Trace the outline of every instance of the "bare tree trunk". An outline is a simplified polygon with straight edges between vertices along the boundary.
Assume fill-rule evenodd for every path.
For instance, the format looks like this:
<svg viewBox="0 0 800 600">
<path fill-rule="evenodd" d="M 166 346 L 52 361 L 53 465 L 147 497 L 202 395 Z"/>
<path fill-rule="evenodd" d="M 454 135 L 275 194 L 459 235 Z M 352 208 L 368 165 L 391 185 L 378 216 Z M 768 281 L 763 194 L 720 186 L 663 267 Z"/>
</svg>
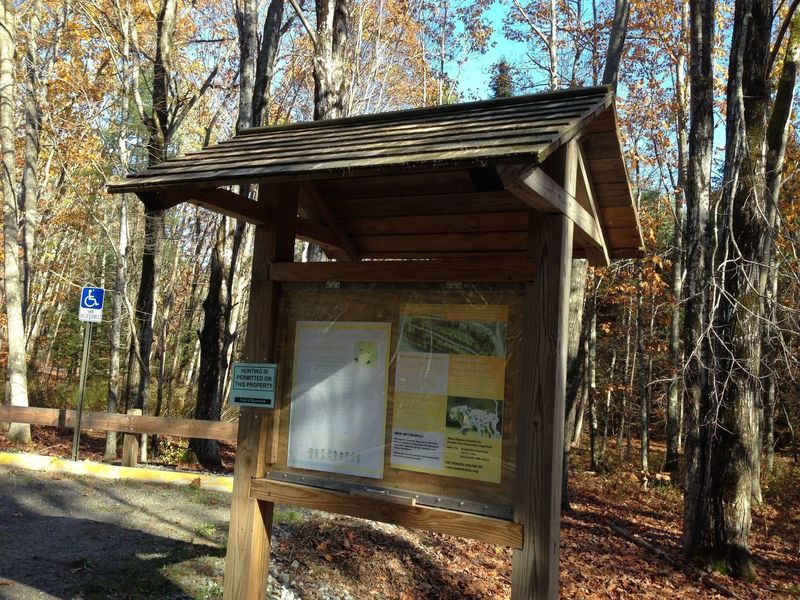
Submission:
<svg viewBox="0 0 800 600">
<path fill-rule="evenodd" d="M 123 198 L 119 205 L 119 229 L 116 258 L 116 266 L 114 292 L 112 299 L 112 319 L 111 324 L 107 408 L 108 413 L 116 413 L 119 405 L 120 367 L 120 352 L 122 325 L 122 311 L 126 290 L 128 238 L 127 198 Z M 104 458 L 108 460 L 114 460 L 117 456 L 117 435 L 115 431 L 107 431 Z"/>
<path fill-rule="evenodd" d="M 705 337 L 707 265 L 706 252 L 708 236 L 707 229 L 709 208 L 711 159 L 713 150 L 713 73 L 712 52 L 714 37 L 715 0 L 690 0 L 690 84 L 691 88 L 690 109 L 689 158 L 686 189 L 687 211 L 685 240 L 687 260 L 685 290 L 684 342 L 685 366 L 684 370 L 685 442 L 686 477 L 684 499 L 684 522 L 683 543 L 685 551 L 691 556 L 701 554 L 706 542 L 704 534 L 708 512 L 708 499 L 703 492 L 711 456 L 701 436 L 701 421 L 707 413 L 708 381 L 703 366 L 709 358 L 706 348 L 707 342 Z"/>
<path fill-rule="evenodd" d="M 766 380 L 764 411 L 766 455 L 766 468 L 768 473 L 772 471 L 774 460 L 774 417 L 776 398 L 776 378 L 775 367 L 780 331 L 777 325 L 777 300 L 778 286 L 777 259 L 774 248 L 774 241 L 779 224 L 778 207 L 783 176 L 784 160 L 789 131 L 788 125 L 794 99 L 800 62 L 800 14 L 796 10 L 791 20 L 786 52 L 766 135 L 766 204 L 767 234 L 764 239 L 761 254 L 767 257 L 765 313 L 766 321 L 762 326 L 762 346 L 764 354 L 761 365 L 763 371 L 760 376 Z"/>
<path fill-rule="evenodd" d="M 683 291 L 684 267 L 684 230 L 685 222 L 683 205 L 686 199 L 686 193 L 688 162 L 688 124 L 686 109 L 689 95 L 685 76 L 686 56 L 681 43 L 676 68 L 676 84 L 678 155 L 678 188 L 675 192 L 675 202 L 674 206 L 675 220 L 672 263 L 672 303 L 669 347 L 671 362 L 670 381 L 667 392 L 666 451 L 664 470 L 670 472 L 673 482 L 677 480 L 679 454 L 681 433 L 680 382 L 683 369 L 683 355 L 681 341 L 681 303 Z M 684 1 L 682 5 L 682 37 L 688 33 L 689 26 L 688 15 L 688 3 Z"/>
<path fill-rule="evenodd" d="M 565 401 L 565 415 L 562 457 L 562 481 L 561 504 L 562 510 L 569 510 L 568 476 L 569 472 L 569 459 L 572 435 L 574 430 L 577 404 L 576 400 L 582 381 L 585 352 L 587 343 L 587 332 L 581 325 L 583 321 L 584 303 L 588 265 L 587 260 L 574 260 L 570 276 L 569 315 L 569 328 L 567 346 L 567 385 Z"/>
<path fill-rule="evenodd" d="M 749 579 L 755 575 L 749 549 L 754 470 L 760 439 L 758 432 L 757 406 L 760 399 L 761 337 L 760 332 L 765 282 L 764 249 L 767 245 L 765 147 L 769 93 L 767 67 L 771 41 L 772 7 L 770 0 L 736 0 L 728 77 L 725 166 L 716 235 L 717 239 L 714 272 L 717 279 L 712 306 L 715 335 L 712 362 L 705 365 L 713 379 L 695 411 L 695 434 L 699 431 L 697 448 L 705 454 L 689 464 L 690 481 L 685 498 L 686 519 L 685 538 L 687 552 L 708 561 L 724 562 L 735 576 Z M 702 86 L 693 84 L 693 98 L 703 95 Z"/>
<path fill-rule="evenodd" d="M 218 421 L 221 415 L 222 400 L 221 396 L 220 363 L 223 352 L 223 337 L 224 307 L 227 301 L 224 288 L 224 259 L 228 227 L 226 217 L 222 216 L 217 230 L 209 267 L 209 292 L 203 303 L 204 317 L 203 325 L 200 335 L 200 361 L 197 398 L 194 415 L 195 419 L 213 420 Z M 192 439 L 189 446 L 195 453 L 199 462 L 208 468 L 215 468 L 221 466 L 217 440 L 199 439 Z"/>
<path fill-rule="evenodd" d="M 7 384 L 11 406 L 28 406 L 27 365 L 25 347 L 25 333 L 23 317 L 23 288 L 19 260 L 19 217 L 15 182 L 16 164 L 15 141 L 15 91 L 14 62 L 16 23 L 15 9 L 11 0 L 3 0 L 0 10 L 0 148 L 3 168 L 0 177 L 4 199 L 3 210 L 4 257 L 4 286 L 7 322 L 8 347 L 7 368 Z M 16 443 L 31 444 L 30 425 L 13 423 L 8 431 L 8 438 Z"/>
<path fill-rule="evenodd" d="M 619 75 L 620 65 L 623 53 L 630 11 L 629 0 L 615 0 L 615 8 L 614 17 L 610 34 L 604 72 L 602 80 L 604 84 L 613 86 L 615 93 L 617 87 Z"/>
<path fill-rule="evenodd" d="M 636 270 L 638 270 L 637 308 L 636 329 L 636 339 L 638 358 L 638 384 L 640 416 L 640 467 L 642 471 L 649 472 L 649 396 L 647 392 L 647 382 L 645 365 L 644 342 L 643 297 L 642 282 L 642 269 L 641 260 Z"/>
<path fill-rule="evenodd" d="M 160 257 L 165 220 L 165 210 L 148 204 L 145 200 L 145 234 L 141 262 L 141 276 L 136 305 L 136 313 L 138 329 L 138 350 L 139 376 L 133 408 L 139 408 L 147 415 L 151 381 L 150 360 L 152 351 L 157 287 L 157 264 Z M 165 160 L 170 136 L 169 110 L 170 84 L 177 4 L 176 0 L 162 0 L 156 20 L 156 51 L 153 64 L 152 113 L 145 118 L 148 134 L 148 165 L 153 166 Z M 142 434 L 140 444 L 142 462 L 146 462 L 147 436 Z"/>
<path fill-rule="evenodd" d="M 345 96 L 345 81 L 344 71 L 345 49 L 351 20 L 352 0 L 316 0 L 316 27 L 313 77 L 315 85 L 314 94 L 314 120 L 322 120 L 344 116 Z"/>
</svg>

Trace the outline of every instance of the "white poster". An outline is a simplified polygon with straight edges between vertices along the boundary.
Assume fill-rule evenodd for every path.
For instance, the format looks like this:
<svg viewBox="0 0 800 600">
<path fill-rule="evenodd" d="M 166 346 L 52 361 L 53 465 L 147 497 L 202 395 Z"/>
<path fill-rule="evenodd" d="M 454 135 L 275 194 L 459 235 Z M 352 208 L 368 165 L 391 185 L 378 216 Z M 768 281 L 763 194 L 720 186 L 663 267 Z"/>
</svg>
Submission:
<svg viewBox="0 0 800 600">
<path fill-rule="evenodd" d="M 387 401 L 389 348 L 391 323 L 369 322 L 328 322 L 298 321 L 296 330 L 288 452 L 288 465 L 292 467 L 375 478 L 383 478 L 386 411 Z"/>
</svg>

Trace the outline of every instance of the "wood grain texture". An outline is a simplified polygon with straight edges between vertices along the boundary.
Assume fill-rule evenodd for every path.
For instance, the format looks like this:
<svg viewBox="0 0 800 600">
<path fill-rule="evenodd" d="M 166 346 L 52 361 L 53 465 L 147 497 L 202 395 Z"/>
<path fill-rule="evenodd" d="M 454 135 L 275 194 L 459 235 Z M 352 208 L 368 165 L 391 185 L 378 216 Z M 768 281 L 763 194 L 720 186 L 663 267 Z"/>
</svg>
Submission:
<svg viewBox="0 0 800 600">
<path fill-rule="evenodd" d="M 537 265 L 537 281 L 525 285 L 525 302 L 523 320 L 522 363 L 531 367 L 522 371 L 519 397 L 517 437 L 517 487 L 515 495 L 515 521 L 523 525 L 525 532 L 525 546 L 514 553 L 512 575 L 512 600 L 555 600 L 558 596 L 559 566 L 559 538 L 562 445 L 566 379 L 566 349 L 568 304 L 573 224 L 566 216 L 531 214 L 528 255 Z"/>
<path fill-rule="evenodd" d="M 264 475 L 271 442 L 273 413 L 268 410 L 242 408 L 240 415 L 225 572 L 224 595 L 225 600 L 262 600 L 265 594 L 270 545 L 273 506 L 269 503 L 259 503 L 249 497 L 250 479 Z M 244 359 L 248 362 L 271 362 L 274 357 L 280 284 L 269 280 L 269 266 L 272 262 L 293 260 L 295 229 L 300 188 L 297 184 L 278 184 L 268 187 L 262 186 L 259 190 L 259 202 L 274 209 L 269 225 L 256 226 L 251 286 Z"/>
<path fill-rule="evenodd" d="M 524 155 L 545 157 L 609 106 L 614 95 L 606 87 L 558 91 L 554 94 L 543 94 L 418 110 L 403 111 L 315 123 L 266 128 L 238 135 L 230 141 L 204 150 L 190 156 L 171 159 L 127 179 L 110 183 L 108 189 L 113 192 L 137 191 L 192 182 L 212 182 L 257 181 L 261 177 L 340 171 L 344 173 L 379 167 L 452 163 L 482 165 L 483 160 Z"/>
<path fill-rule="evenodd" d="M 498 545 L 521 548 L 523 540 L 523 527 L 517 523 L 498 519 L 407 503 L 388 501 L 376 495 L 367 496 L 340 492 L 266 479 L 254 479 L 251 484 L 250 496 L 262 501 L 322 510 L 332 513 L 373 520 L 479 540 Z"/>
<path fill-rule="evenodd" d="M 364 255 L 370 254 L 377 255 L 384 253 L 413 252 L 457 252 L 506 251 L 525 250 L 526 232 L 477 232 L 475 233 L 446 233 L 418 235 L 414 234 L 404 235 L 353 236 L 353 241 Z"/>
<path fill-rule="evenodd" d="M 599 225 L 595 218 L 577 202 L 574 195 L 577 169 L 577 141 L 568 143 L 568 159 L 564 168 L 568 170 L 569 177 L 570 193 L 556 182 L 540 168 L 535 167 L 514 178 L 509 172 L 503 172 L 504 182 L 508 190 L 537 210 L 546 213 L 560 212 L 566 216 L 587 236 L 591 243 L 600 248 L 605 248 L 605 241 L 599 230 Z"/>
<path fill-rule="evenodd" d="M 498 212 L 391 217 L 350 218 L 342 220 L 342 226 L 352 235 L 376 235 L 462 233 L 527 231 L 527 213 L 521 210 L 510 212 Z"/>
<path fill-rule="evenodd" d="M 288 282 L 321 282 L 330 281 L 353 282 L 437 282 L 450 281 L 473 282 L 532 282 L 536 274 L 533 262 L 523 258 L 515 260 L 421 260 L 399 261 L 371 261 L 355 263 L 330 262 L 326 263 L 273 263 L 270 269 L 270 278 L 275 281 Z"/>
<path fill-rule="evenodd" d="M 200 420 L 145 416 L 130 412 L 126 414 L 114 414 L 103 412 L 83 412 L 81 418 L 81 428 L 88 430 L 99 430 L 193 438 L 212 439 L 230 441 L 236 440 L 238 427 L 236 423 L 206 421 Z M 27 423 L 48 426 L 74 428 L 76 420 L 74 410 L 44 408 L 38 407 L 15 407 L 3 405 L 0 408 L 0 421 Z"/>
<path fill-rule="evenodd" d="M 359 252 L 347 233 L 342 227 L 325 200 L 312 181 L 301 185 L 300 204 L 312 218 L 317 218 L 331 231 L 336 241 L 335 246 L 342 251 L 334 253 L 336 260 L 359 261 Z"/>
<path fill-rule="evenodd" d="M 576 168 L 576 183 L 574 193 L 576 199 L 589 213 L 596 220 L 598 236 L 602 243 L 598 246 L 590 244 L 585 247 L 587 257 L 591 266 L 610 266 L 610 259 L 608 246 L 601 215 L 596 204 L 594 188 L 586 165 L 583 157 L 583 153 L 579 142 L 570 142 L 575 148 Z"/>
</svg>

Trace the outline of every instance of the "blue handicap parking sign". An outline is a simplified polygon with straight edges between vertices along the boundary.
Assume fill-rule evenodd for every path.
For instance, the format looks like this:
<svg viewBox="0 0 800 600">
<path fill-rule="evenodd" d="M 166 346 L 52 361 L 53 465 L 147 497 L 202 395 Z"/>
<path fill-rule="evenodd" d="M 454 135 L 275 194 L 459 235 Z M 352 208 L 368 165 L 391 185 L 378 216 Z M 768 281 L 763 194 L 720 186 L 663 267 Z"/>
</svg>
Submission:
<svg viewBox="0 0 800 600">
<path fill-rule="evenodd" d="M 80 308 L 85 309 L 93 309 L 102 310 L 104 298 L 104 289 L 92 287 L 83 287 L 81 293 Z"/>
</svg>

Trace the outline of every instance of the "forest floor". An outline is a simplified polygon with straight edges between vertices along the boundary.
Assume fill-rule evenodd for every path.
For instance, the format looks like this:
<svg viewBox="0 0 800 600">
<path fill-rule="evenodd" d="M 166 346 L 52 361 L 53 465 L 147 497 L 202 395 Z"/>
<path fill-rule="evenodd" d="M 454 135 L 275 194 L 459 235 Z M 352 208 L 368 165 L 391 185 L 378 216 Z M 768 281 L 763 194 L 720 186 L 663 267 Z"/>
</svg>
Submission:
<svg viewBox="0 0 800 600">
<path fill-rule="evenodd" d="M 125 481 L 118 482 L 0 467 L 0 598 L 25 600 L 44 598 L 156 598 L 173 599 L 221 597 L 229 495 L 188 486 L 180 487 Z M 681 493 L 669 484 L 646 488 L 634 468 L 635 448 L 624 462 L 612 447 L 613 472 L 605 476 L 587 472 L 585 452 L 576 450 L 570 484 L 573 510 L 563 515 L 561 537 L 561 597 L 573 599 L 628 598 L 722 598 L 726 590 L 741 599 L 800 598 L 800 466 L 787 457 L 777 457 L 775 471 L 764 482 L 764 503 L 754 510 L 751 545 L 759 574 L 756 582 L 738 582 L 720 573 L 705 573 L 680 565 Z M 280 506 L 276 512 L 268 597 L 276 599 L 491 599 L 510 596 L 511 554 L 509 550 L 463 539 Z M 71 437 L 36 427 L 34 453 L 68 456 Z M 85 436 L 80 458 L 95 459 L 102 453 L 103 437 Z M 183 457 L 180 444 L 169 443 L 163 462 L 178 461 Z M 655 465 L 663 458 L 656 445 L 651 459 Z M 1 435 L 0 450 L 11 450 Z"/>
</svg>

